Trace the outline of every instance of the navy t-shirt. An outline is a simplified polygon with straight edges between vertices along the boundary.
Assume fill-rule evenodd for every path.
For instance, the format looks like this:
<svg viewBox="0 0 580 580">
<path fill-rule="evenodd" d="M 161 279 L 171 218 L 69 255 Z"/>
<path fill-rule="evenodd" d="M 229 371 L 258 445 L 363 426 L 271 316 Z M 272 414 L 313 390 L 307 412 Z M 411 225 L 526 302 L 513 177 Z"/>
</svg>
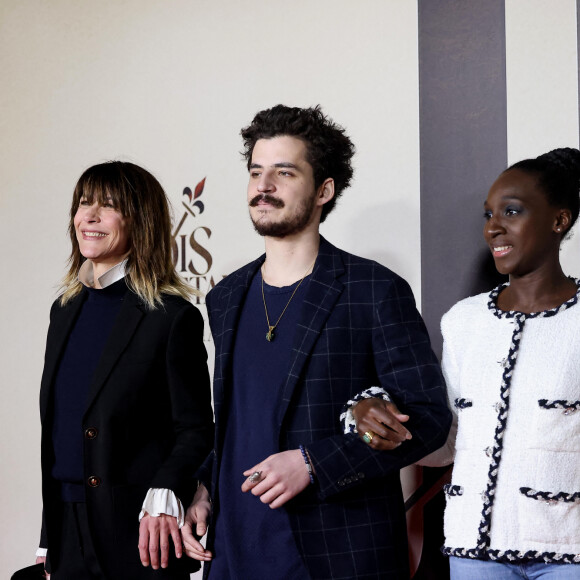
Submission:
<svg viewBox="0 0 580 580">
<path fill-rule="evenodd" d="M 214 555 L 209 574 L 210 580 L 261 578 L 271 578 L 274 570 L 276 580 L 303 580 L 309 577 L 295 542 L 285 508 L 272 509 L 250 493 L 241 491 L 241 485 L 245 481 L 244 472 L 271 455 L 279 452 L 277 418 L 282 388 L 287 376 L 293 339 L 309 278 L 304 279 L 275 330 L 275 338 L 271 343 L 265 339 L 268 331 L 261 288 L 262 279 L 260 271 L 254 277 L 241 312 L 235 340 L 231 402 L 227 413 L 226 430 L 219 475 L 219 511 L 216 522 Z M 291 286 L 280 288 L 264 285 L 265 298 L 271 325 L 275 324 L 299 282 Z"/>
</svg>

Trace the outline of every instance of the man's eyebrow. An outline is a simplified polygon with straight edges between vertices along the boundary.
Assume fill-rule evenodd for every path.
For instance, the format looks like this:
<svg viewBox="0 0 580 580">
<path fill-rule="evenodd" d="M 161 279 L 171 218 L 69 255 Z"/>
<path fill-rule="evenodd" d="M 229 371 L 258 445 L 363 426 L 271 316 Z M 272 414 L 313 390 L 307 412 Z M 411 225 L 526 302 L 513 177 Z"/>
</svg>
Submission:
<svg viewBox="0 0 580 580">
<path fill-rule="evenodd" d="M 272 165 L 272 167 L 279 168 L 289 168 L 298 169 L 297 165 L 290 162 L 280 162 Z M 250 169 L 254 169 L 263 168 L 263 166 L 257 163 L 253 163 L 250 165 Z"/>
</svg>

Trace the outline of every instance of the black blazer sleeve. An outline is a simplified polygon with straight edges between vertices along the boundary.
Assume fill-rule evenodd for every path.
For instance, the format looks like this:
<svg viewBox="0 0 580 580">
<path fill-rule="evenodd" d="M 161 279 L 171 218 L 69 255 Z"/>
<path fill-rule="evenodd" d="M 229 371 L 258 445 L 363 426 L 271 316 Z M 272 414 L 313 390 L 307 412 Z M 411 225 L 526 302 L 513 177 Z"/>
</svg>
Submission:
<svg viewBox="0 0 580 580">
<path fill-rule="evenodd" d="M 203 340 L 203 318 L 195 307 L 188 305 L 176 315 L 169 334 L 166 352 L 166 365 L 167 385 L 171 402 L 171 409 L 175 441 L 170 453 L 166 459 L 160 466 L 152 480 L 151 487 L 173 489 L 183 502 L 188 502 L 196 487 L 191 485 L 192 473 L 206 458 L 213 439 L 213 420 L 211 409 L 210 381 L 207 369 L 207 355 Z"/>
<path fill-rule="evenodd" d="M 40 538 L 39 544 L 39 548 L 45 548 L 46 550 L 48 543 L 47 545 L 46 529 L 44 517 L 44 509 L 42 512 L 42 520 Z"/>
</svg>

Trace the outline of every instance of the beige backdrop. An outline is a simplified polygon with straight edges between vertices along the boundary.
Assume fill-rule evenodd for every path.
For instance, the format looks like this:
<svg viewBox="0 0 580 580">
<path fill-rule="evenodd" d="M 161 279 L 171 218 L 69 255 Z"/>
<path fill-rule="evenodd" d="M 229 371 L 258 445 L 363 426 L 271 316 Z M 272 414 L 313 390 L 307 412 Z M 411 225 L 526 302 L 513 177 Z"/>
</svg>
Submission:
<svg viewBox="0 0 580 580">
<path fill-rule="evenodd" d="M 255 111 L 279 103 L 302 106 L 321 103 L 327 113 L 347 128 L 357 146 L 355 182 L 322 229 L 325 236 L 347 250 L 377 259 L 408 279 L 420 304 L 419 139 L 417 0 L 302 0 L 261 2 L 257 0 L 0 0 L 0 229 L 1 265 L 0 382 L 3 404 L 0 409 L 0 578 L 8 578 L 13 570 L 33 562 L 40 528 L 40 495 L 38 393 L 50 304 L 55 299 L 69 249 L 66 232 L 69 203 L 75 182 L 85 167 L 112 158 L 131 160 L 151 170 L 164 185 L 174 205 L 178 262 L 202 289 L 262 252 L 262 243 L 249 226 L 245 202 L 246 171 L 240 157 L 239 129 L 250 121 Z M 505 0 L 509 162 L 559 146 L 578 146 L 578 64 L 576 0 Z M 579 275 L 580 243 L 576 235 L 563 251 L 566 271 Z M 182 194 L 206 177 L 202 213 Z M 449 216 L 441 231 L 449 231 L 456 216 Z"/>
<path fill-rule="evenodd" d="M 239 131 L 259 109 L 279 103 L 302 106 L 321 103 L 328 114 L 346 126 L 357 147 L 355 183 L 323 228 L 324 235 L 347 250 L 378 259 L 406 277 L 420 297 L 417 26 L 417 5 L 410 0 L 366 0 L 362 3 L 332 0 L 268 0 L 102 0 L 98 2 L 63 0 L 1 0 L 0 5 L 0 146 L 0 240 L 2 252 L 0 384 L 4 403 L 0 409 L 0 578 L 7 578 L 17 568 L 33 562 L 40 526 L 40 494 L 38 392 L 49 312 L 69 252 L 66 231 L 69 202 L 76 179 L 87 166 L 112 158 L 131 160 L 151 170 L 161 181 L 174 204 L 176 223 L 185 212 L 183 190 L 206 178 L 203 214 L 186 218 L 179 233 L 187 235 L 187 259 L 199 274 L 207 268 L 207 256 L 192 251 L 188 236 L 197 228 L 194 239 L 211 254 L 214 280 L 258 255 L 263 244 L 249 226 L 245 204 L 246 171 L 241 160 Z"/>
</svg>

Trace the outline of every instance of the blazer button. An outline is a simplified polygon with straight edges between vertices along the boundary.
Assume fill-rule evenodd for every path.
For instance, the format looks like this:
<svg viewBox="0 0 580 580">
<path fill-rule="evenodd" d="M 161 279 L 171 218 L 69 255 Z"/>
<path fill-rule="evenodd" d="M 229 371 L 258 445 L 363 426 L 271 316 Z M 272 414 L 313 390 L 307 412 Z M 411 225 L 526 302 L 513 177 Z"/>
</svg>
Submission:
<svg viewBox="0 0 580 580">
<path fill-rule="evenodd" d="M 94 427 L 90 427 L 85 430 L 85 438 L 91 440 L 95 439 L 97 437 L 98 433 L 98 429 Z"/>
<path fill-rule="evenodd" d="M 94 475 L 89 477 L 87 481 L 89 486 L 93 488 L 99 487 L 101 483 L 101 479 L 97 476 Z"/>
</svg>

